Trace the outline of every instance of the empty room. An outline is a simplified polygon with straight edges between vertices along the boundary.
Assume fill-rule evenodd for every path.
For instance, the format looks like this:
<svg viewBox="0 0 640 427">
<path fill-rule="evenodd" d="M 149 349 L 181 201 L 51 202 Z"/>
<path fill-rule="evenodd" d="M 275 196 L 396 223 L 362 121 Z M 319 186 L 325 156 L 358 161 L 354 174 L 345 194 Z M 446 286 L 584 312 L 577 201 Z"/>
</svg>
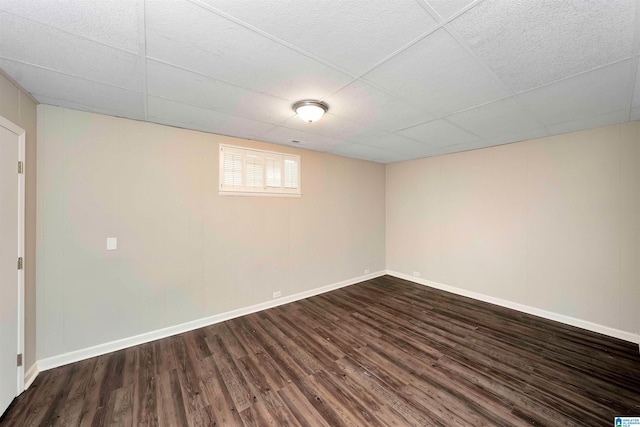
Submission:
<svg viewBox="0 0 640 427">
<path fill-rule="evenodd" d="M 0 0 L 0 426 L 637 426 L 640 421 L 640 0 Z"/>
</svg>

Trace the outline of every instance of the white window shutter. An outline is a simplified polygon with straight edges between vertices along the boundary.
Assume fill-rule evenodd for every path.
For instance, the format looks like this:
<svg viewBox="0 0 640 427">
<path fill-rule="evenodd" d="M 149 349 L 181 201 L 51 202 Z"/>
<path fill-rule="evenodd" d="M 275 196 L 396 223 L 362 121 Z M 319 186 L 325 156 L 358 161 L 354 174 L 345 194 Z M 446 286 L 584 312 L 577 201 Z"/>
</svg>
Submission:
<svg viewBox="0 0 640 427">
<path fill-rule="evenodd" d="M 224 150 L 220 153 L 223 157 L 223 187 L 234 187 L 238 188 L 243 186 L 243 182 L 242 178 L 243 174 L 242 169 L 242 155 L 234 150 Z"/>
<path fill-rule="evenodd" d="M 299 188 L 299 158 L 291 156 L 284 156 L 284 188 L 290 190 L 295 190 Z"/>
<path fill-rule="evenodd" d="M 220 184 L 219 195 L 251 195 L 300 196 L 300 156 L 220 144 L 220 151 L 219 174 Z"/>
<path fill-rule="evenodd" d="M 252 189 L 258 190 L 262 190 L 264 186 L 264 157 L 259 153 L 247 153 L 245 156 L 246 180 L 246 186 Z"/>
<path fill-rule="evenodd" d="M 280 188 L 282 185 L 282 155 L 267 154 L 266 159 L 266 174 L 267 178 L 266 180 L 268 188 Z"/>
</svg>

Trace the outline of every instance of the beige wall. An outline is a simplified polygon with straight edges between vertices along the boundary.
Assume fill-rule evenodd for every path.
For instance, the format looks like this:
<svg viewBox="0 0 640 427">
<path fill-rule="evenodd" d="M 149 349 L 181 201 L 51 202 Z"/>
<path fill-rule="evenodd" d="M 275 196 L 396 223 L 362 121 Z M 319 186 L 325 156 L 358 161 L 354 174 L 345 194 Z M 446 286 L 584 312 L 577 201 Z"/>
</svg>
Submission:
<svg viewBox="0 0 640 427">
<path fill-rule="evenodd" d="M 42 105 L 37 108 L 40 136 L 38 168 L 38 359 L 49 357 L 272 300 L 272 292 L 280 290 L 283 297 L 361 276 L 366 268 L 373 272 L 385 269 L 385 165 L 319 153 Z M 218 146 L 220 142 L 302 155 L 302 198 L 218 196 Z M 118 251 L 105 251 L 105 238 L 118 237 Z"/>
<path fill-rule="evenodd" d="M 26 227 L 25 234 L 25 352 L 24 356 L 25 370 L 30 368 L 36 362 L 36 284 L 35 280 L 36 228 L 36 145 L 37 138 L 36 104 L 27 94 L 0 73 L 0 115 L 24 129 L 26 137 L 25 182 L 26 189 L 25 200 L 26 207 L 25 212 Z"/>
<path fill-rule="evenodd" d="M 485 149 L 387 165 L 386 221 L 387 269 L 409 275 L 419 271 L 423 279 L 593 323 L 637 335 L 640 329 L 640 121 Z"/>
<path fill-rule="evenodd" d="M 268 301 L 277 289 L 287 296 L 356 277 L 385 268 L 385 234 L 386 230 L 386 268 L 406 275 L 418 270 L 425 279 L 638 335 L 640 319 L 640 121 L 486 149 L 387 165 L 382 165 L 313 152 L 42 105 L 38 107 L 38 359 L 45 358 Z M 303 198 L 231 197 L 216 194 L 219 142 L 302 154 Z M 118 251 L 105 251 L 105 237 L 118 237 Z"/>
</svg>

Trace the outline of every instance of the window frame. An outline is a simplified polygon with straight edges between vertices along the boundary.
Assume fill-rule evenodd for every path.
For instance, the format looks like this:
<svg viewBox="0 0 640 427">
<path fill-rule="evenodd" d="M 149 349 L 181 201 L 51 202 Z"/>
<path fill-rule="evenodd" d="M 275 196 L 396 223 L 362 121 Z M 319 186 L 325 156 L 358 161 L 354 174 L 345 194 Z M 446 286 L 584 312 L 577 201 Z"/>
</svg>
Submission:
<svg viewBox="0 0 640 427">
<path fill-rule="evenodd" d="M 219 153 L 218 194 L 224 196 L 232 195 L 239 196 L 295 197 L 302 197 L 301 184 L 301 156 L 293 154 L 243 147 L 220 143 L 218 153 Z M 225 151 L 242 156 L 240 160 L 241 185 L 225 185 Z M 257 156 L 261 158 L 262 172 L 262 187 L 247 186 L 247 160 L 248 156 Z M 278 187 L 268 186 L 269 182 L 268 175 L 268 159 L 275 159 L 279 160 L 280 178 Z M 285 187 L 287 180 L 285 168 L 285 161 L 293 161 L 297 168 L 297 187 L 293 188 L 289 188 Z"/>
</svg>

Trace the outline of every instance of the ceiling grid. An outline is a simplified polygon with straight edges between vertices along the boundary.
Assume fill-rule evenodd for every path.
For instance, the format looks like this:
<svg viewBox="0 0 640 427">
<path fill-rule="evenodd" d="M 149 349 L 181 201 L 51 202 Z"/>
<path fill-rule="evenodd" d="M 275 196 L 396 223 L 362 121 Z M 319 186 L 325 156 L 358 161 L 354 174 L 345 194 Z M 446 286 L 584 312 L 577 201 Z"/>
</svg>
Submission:
<svg viewBox="0 0 640 427">
<path fill-rule="evenodd" d="M 510 0 L 377 0 L 340 2 L 333 0 L 298 1 L 278 0 L 177 0 L 169 2 L 146 0 L 112 0 L 106 3 L 89 0 L 0 0 L 0 68 L 40 102 L 105 114 L 286 145 L 297 139 L 296 147 L 386 163 L 492 146 L 640 118 L 640 80 L 638 73 L 640 46 L 640 0 L 583 0 L 514 2 Z M 325 101 L 330 109 L 320 121 L 308 124 L 296 118 L 291 105 L 305 98 Z"/>
</svg>

